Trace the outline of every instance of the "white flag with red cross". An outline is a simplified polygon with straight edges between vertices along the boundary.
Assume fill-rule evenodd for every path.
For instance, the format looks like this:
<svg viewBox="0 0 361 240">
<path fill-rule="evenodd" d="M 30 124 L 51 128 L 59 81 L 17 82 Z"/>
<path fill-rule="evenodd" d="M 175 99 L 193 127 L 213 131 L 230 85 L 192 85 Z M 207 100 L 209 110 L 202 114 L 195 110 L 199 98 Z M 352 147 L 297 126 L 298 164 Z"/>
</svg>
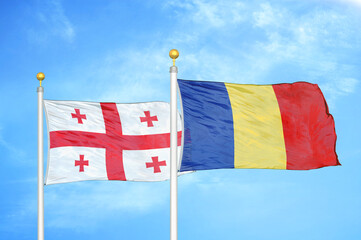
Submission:
<svg viewBox="0 0 361 240">
<path fill-rule="evenodd" d="M 47 170 L 45 184 L 50 184 L 90 180 L 152 181 L 160 181 L 169 179 L 170 173 L 170 105 L 165 102 L 153 102 L 126 104 L 44 100 L 47 121 L 49 145 Z M 181 154 L 181 119 L 178 113 L 178 162 Z"/>
</svg>

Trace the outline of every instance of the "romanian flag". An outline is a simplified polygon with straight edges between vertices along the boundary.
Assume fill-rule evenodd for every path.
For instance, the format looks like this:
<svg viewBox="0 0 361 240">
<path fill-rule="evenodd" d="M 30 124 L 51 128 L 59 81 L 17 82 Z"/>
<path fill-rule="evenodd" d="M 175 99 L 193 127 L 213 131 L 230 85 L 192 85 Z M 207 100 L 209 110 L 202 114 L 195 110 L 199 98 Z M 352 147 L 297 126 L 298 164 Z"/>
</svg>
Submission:
<svg viewBox="0 0 361 240">
<path fill-rule="evenodd" d="M 317 85 L 304 82 L 289 84 L 263 85 L 247 85 L 216 82 L 178 80 L 182 103 L 184 122 L 184 141 L 181 171 L 200 170 L 226 168 L 251 168 L 274 169 L 305 170 L 331 166 L 340 165 L 335 149 L 336 139 L 335 127 L 333 118 L 329 111 L 322 93 Z"/>
</svg>

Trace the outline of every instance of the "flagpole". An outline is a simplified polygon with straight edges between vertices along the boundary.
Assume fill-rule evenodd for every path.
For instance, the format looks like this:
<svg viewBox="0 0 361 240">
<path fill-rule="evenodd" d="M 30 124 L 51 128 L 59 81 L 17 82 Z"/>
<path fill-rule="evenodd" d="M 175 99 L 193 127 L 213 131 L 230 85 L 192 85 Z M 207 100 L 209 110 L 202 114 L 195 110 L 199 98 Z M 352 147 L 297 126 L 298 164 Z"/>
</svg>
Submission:
<svg viewBox="0 0 361 240">
<path fill-rule="evenodd" d="M 44 240 L 44 190 L 43 173 L 44 169 L 43 168 L 44 164 L 43 153 L 43 96 L 44 90 L 42 86 L 41 85 L 43 79 L 44 81 L 45 75 L 41 72 L 39 72 L 36 77 L 40 81 L 40 85 L 37 89 L 38 97 L 38 240 Z"/>
<path fill-rule="evenodd" d="M 170 73 L 171 89 L 170 87 L 171 92 L 170 97 L 171 97 L 170 102 L 171 103 L 170 110 L 171 127 L 170 136 L 170 150 L 171 154 L 170 167 L 170 240 L 177 240 L 177 235 L 178 237 L 177 230 L 177 177 L 178 173 L 177 162 L 177 77 L 178 69 L 175 65 L 175 59 L 179 56 L 179 52 L 175 49 L 169 51 L 169 55 L 173 60 L 173 66 L 170 67 Z"/>
</svg>

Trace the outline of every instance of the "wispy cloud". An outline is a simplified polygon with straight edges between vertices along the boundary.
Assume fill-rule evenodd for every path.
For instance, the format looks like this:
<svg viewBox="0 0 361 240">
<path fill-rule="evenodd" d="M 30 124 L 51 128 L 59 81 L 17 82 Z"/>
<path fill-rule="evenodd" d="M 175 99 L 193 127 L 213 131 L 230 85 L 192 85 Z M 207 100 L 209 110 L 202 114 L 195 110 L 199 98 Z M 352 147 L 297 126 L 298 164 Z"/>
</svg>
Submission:
<svg viewBox="0 0 361 240">
<path fill-rule="evenodd" d="M 273 9 L 269 3 L 263 3 L 261 4 L 260 5 L 260 10 L 256 11 L 253 12 L 254 23 L 253 21 L 254 26 L 259 27 L 271 26 L 275 27 L 277 26 L 281 26 L 283 21 L 284 21 L 284 14 L 278 9 Z"/>
<path fill-rule="evenodd" d="M 77 183 L 69 185 L 57 185 L 46 187 L 45 192 L 46 201 L 45 206 L 47 217 L 47 224 L 49 227 L 64 228 L 75 228 L 79 230 L 87 231 L 91 225 L 95 229 L 98 222 L 110 217 L 114 217 L 114 212 L 117 212 L 118 216 L 130 212 L 134 215 L 142 215 L 152 211 L 156 211 L 156 209 L 167 204 L 168 194 L 168 186 L 165 182 L 155 183 L 148 183 L 98 182 Z M 83 225 L 84 222 L 88 222 L 86 226 Z"/>
<path fill-rule="evenodd" d="M 257 4 L 230 2 L 224 3 L 201 0 L 189 0 L 184 2 L 172 1 L 164 4 L 165 11 L 171 9 L 178 15 L 174 28 L 160 41 L 156 42 L 150 41 L 148 50 L 138 49 L 120 50 L 105 56 L 105 60 L 99 69 L 99 77 L 104 77 L 104 72 L 107 79 L 111 79 L 112 87 L 106 90 L 100 99 L 124 101 L 168 100 L 168 92 L 160 90 L 168 88 L 168 76 L 162 66 L 169 66 L 169 60 L 166 54 L 171 47 L 164 46 L 178 46 L 181 53 L 178 63 L 180 70 L 179 77 L 187 79 L 198 79 L 245 83 L 271 83 L 301 81 L 307 81 L 318 83 L 324 92 L 331 107 L 335 107 L 338 98 L 353 93 L 353 89 L 357 87 L 359 81 L 358 66 L 353 63 L 345 62 L 344 54 L 349 53 L 361 52 L 361 34 L 353 27 L 359 22 L 358 18 L 352 15 L 348 16 L 341 11 L 333 8 L 327 9 L 312 8 L 308 11 L 301 14 L 284 7 L 266 2 Z M 240 48 L 228 48 L 229 43 Z M 154 81 L 159 88 L 155 88 Z M 212 44 L 206 42 L 211 40 Z"/>
<path fill-rule="evenodd" d="M 4 154 L 4 152 L 9 154 L 7 155 L 14 159 L 21 160 L 25 158 L 26 154 L 22 149 L 20 149 L 14 145 L 11 144 L 3 138 L 2 130 L 3 130 L 0 126 L 0 148 L 3 148 L 6 151 L 2 151 Z M 1 152 L 1 149 L 0 150 Z"/>
<path fill-rule="evenodd" d="M 181 35 L 175 34 L 173 41 L 177 42 L 177 37 L 186 42 L 185 50 L 191 52 L 183 61 L 182 75 L 192 75 L 196 78 L 225 81 L 256 83 L 266 83 L 284 81 L 309 81 L 320 83 L 329 79 L 337 79 L 342 82 L 346 72 L 339 70 L 348 65 L 347 74 L 352 76 L 357 83 L 357 65 L 343 62 L 345 53 L 351 50 L 353 55 L 357 51 L 361 52 L 361 33 L 354 27 L 361 22 L 356 15 L 346 15 L 342 9 L 313 7 L 304 12 L 299 12 L 281 5 L 265 2 L 259 4 L 245 3 L 236 6 L 232 3 L 224 5 L 213 1 L 201 1 L 195 0 L 182 3 L 175 1 L 165 5 L 171 5 L 177 13 L 179 8 L 183 10 L 178 26 L 184 26 L 191 18 L 191 23 Z M 281 65 L 292 66 L 287 74 L 292 77 L 288 79 L 283 79 L 287 68 L 282 68 Z M 230 9 L 237 11 L 242 17 L 237 19 Z M 196 17 L 203 20 L 197 21 L 192 18 L 195 14 L 203 17 Z M 212 6 L 206 11 L 202 6 Z M 212 42 L 212 44 L 205 43 L 205 38 Z M 229 44 L 233 46 L 233 50 L 229 48 Z"/>
<path fill-rule="evenodd" d="M 47 41 L 51 37 L 59 37 L 64 40 L 68 42 L 73 42 L 75 35 L 75 30 L 73 25 L 69 19 L 66 15 L 63 7 L 60 0 L 51 0 L 46 2 L 42 2 L 39 6 L 35 16 L 38 23 L 36 28 L 30 28 L 28 31 L 29 38 L 33 41 L 43 43 Z"/>
<path fill-rule="evenodd" d="M 326 96 L 328 104 L 331 108 L 335 108 L 336 102 L 339 97 L 346 96 L 355 92 L 357 87 L 358 87 L 359 80 L 353 78 L 349 78 L 345 77 L 345 78 L 338 79 L 340 78 L 335 79 L 331 79 L 331 80 L 324 83 L 320 84 L 320 88 L 322 89 Z"/>
<path fill-rule="evenodd" d="M 344 93 L 349 94 L 347 93 L 352 93 L 354 92 L 356 87 L 359 81 L 353 78 L 343 78 L 339 85 L 340 90 Z"/>
<path fill-rule="evenodd" d="M 79 87 L 89 90 L 85 92 L 99 92 L 98 89 L 103 89 L 100 95 L 92 95 L 92 100 L 128 102 L 163 100 L 168 101 L 169 76 L 163 66 L 170 66 L 170 60 L 167 55 L 169 49 L 175 47 L 179 49 L 181 54 L 178 61 L 179 78 L 212 80 L 243 83 L 257 83 L 255 84 L 301 81 L 309 81 L 323 85 L 329 81 L 343 82 L 345 78 L 352 78 L 355 83 L 351 86 L 356 86 L 359 78 L 357 73 L 358 66 L 354 63 L 347 62 L 346 54 L 354 55 L 361 50 L 361 34 L 354 26 L 361 22 L 353 15 L 345 15 L 342 9 L 313 7 L 301 13 L 289 8 L 269 2 L 255 3 L 238 2 L 230 1 L 222 2 L 202 0 L 188 0 L 186 1 L 171 1 L 163 4 L 163 10 L 173 16 L 174 27 L 155 40 L 149 40 L 143 48 L 119 49 L 105 55 L 86 66 L 88 70 L 87 83 L 79 81 Z M 339 97 L 353 92 L 333 95 L 335 100 Z M 71 81 L 72 89 L 77 89 Z"/>
<path fill-rule="evenodd" d="M 186 1 L 169 1 L 165 3 L 164 7 L 169 8 L 175 8 L 175 10 L 178 14 L 179 17 L 184 14 L 184 10 L 188 16 L 184 21 L 190 21 L 194 23 L 200 24 L 208 28 L 217 28 L 224 27 L 229 24 L 238 24 L 245 20 L 243 14 L 244 10 L 244 5 L 242 2 L 232 1 L 218 1 L 196 0 L 188 0 Z M 182 10 L 179 12 L 177 11 Z"/>
<path fill-rule="evenodd" d="M 46 220 L 45 224 L 47 228 L 66 228 L 75 229 L 78 231 L 87 231 L 96 229 L 99 222 L 104 221 L 110 218 L 116 218 L 123 219 L 123 215 L 131 212 L 133 217 L 146 214 L 153 211 L 157 212 L 159 208 L 167 204 L 169 200 L 169 182 L 146 183 L 136 182 L 107 182 L 84 182 L 54 185 L 45 187 L 45 216 Z M 23 225 L 28 223 L 30 217 L 36 215 L 36 198 L 30 196 L 17 199 L 16 203 L 17 207 L 13 211 L 3 216 L 3 220 L 9 222 L 13 229 L 6 229 L 6 231 L 14 231 Z M 116 216 L 113 215 L 116 211 Z"/>
<path fill-rule="evenodd" d="M 106 78 L 110 80 L 112 83 L 111 87 L 107 88 L 100 98 L 110 101 L 115 99 L 121 102 L 144 101 L 153 101 L 166 100 L 161 89 L 167 86 L 169 77 L 166 69 L 164 72 L 164 66 L 170 65 L 170 60 L 167 54 L 169 50 L 163 47 L 156 46 L 158 47 L 139 50 L 134 49 L 117 51 L 106 56 L 106 59 L 99 68 L 100 72 L 107 74 Z"/>
<path fill-rule="evenodd" d="M 359 0 L 328 0 L 331 1 L 342 3 L 349 4 L 353 6 L 360 7 L 361 9 L 361 1 Z"/>
<path fill-rule="evenodd" d="M 361 52 L 361 33 L 354 28 L 360 21 L 356 16 L 350 15 L 346 15 L 341 11 L 332 8 L 328 9 L 312 9 L 308 12 L 299 16 L 282 7 L 273 6 L 268 3 L 260 4 L 260 9 L 253 12 L 254 22 L 254 26 L 260 28 L 267 35 L 267 41 L 257 41 L 257 48 L 263 50 L 261 58 L 269 58 L 267 70 L 271 72 L 275 69 L 282 71 L 288 70 L 276 67 L 283 64 L 292 68 L 298 75 L 295 79 L 319 83 L 326 94 L 331 107 L 335 107 L 336 100 L 340 97 L 353 93 L 359 81 L 358 66 L 354 64 L 352 55 L 356 52 Z M 345 53 L 349 53 L 349 58 L 344 57 Z"/>
</svg>

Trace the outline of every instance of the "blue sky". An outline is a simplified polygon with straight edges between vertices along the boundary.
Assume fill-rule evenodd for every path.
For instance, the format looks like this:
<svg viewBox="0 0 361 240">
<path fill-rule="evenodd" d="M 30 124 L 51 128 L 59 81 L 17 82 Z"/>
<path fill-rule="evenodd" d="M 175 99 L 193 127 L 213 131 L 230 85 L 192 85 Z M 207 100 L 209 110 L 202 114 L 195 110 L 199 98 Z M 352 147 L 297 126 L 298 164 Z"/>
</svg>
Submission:
<svg viewBox="0 0 361 240">
<path fill-rule="evenodd" d="M 309 171 L 255 170 L 213 170 L 194 173 L 179 178 L 179 239 L 205 239 L 209 240 L 230 239 L 361 239 L 361 164 L 360 123 L 361 1 L 357 0 L 257 1 L 219 1 L 197 0 L 173 1 L 24 1 L 16 0 L 0 2 L 0 69 L 1 73 L 0 150 L 0 239 L 35 239 L 37 232 L 37 120 L 36 72 L 43 71 L 47 77 L 43 83 L 46 99 L 126 102 L 169 101 L 169 49 L 176 48 L 181 52 L 178 60 L 179 78 L 197 80 L 211 80 L 238 83 L 268 84 L 285 82 L 306 81 L 319 84 L 335 119 L 337 136 L 337 152 L 342 166 Z M 94 181 L 45 186 L 45 239 L 169 239 L 169 182 L 147 183 Z"/>
</svg>

